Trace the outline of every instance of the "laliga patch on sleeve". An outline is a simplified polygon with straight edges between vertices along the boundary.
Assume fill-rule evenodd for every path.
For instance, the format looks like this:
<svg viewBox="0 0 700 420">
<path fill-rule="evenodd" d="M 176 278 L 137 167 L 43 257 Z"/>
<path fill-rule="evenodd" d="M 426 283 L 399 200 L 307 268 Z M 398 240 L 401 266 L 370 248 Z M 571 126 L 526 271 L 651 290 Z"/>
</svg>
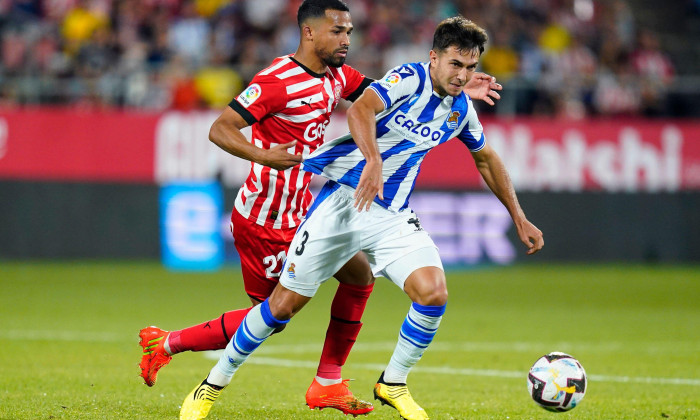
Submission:
<svg viewBox="0 0 700 420">
<path fill-rule="evenodd" d="M 401 76 L 396 72 L 392 72 L 379 82 L 380 86 L 381 86 L 386 89 L 390 89 L 397 84 L 401 80 Z"/>
<path fill-rule="evenodd" d="M 261 95 L 262 91 L 261 86 L 257 84 L 252 84 L 237 97 L 238 102 L 246 108 L 253 104 Z"/>
</svg>

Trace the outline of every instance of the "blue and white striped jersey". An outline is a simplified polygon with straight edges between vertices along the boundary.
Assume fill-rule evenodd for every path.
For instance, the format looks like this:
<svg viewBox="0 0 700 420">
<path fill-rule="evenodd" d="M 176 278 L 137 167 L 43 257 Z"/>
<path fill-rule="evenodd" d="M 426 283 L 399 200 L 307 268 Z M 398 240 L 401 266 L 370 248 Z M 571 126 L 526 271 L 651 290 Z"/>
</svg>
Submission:
<svg viewBox="0 0 700 420">
<path fill-rule="evenodd" d="M 470 99 L 464 92 L 455 97 L 447 96 L 441 97 L 434 92 L 429 72 L 429 63 L 410 63 L 391 69 L 383 79 L 373 82 L 369 87 L 384 101 L 385 109 L 376 116 L 377 141 L 383 161 L 384 199 L 375 198 L 375 202 L 392 211 L 397 211 L 406 208 L 423 160 L 428 151 L 454 137 L 458 138 L 473 152 L 480 150 L 486 145 L 482 127 Z M 358 183 L 366 161 L 349 133 L 322 145 L 303 162 L 303 169 L 337 182 L 355 188 Z"/>
</svg>

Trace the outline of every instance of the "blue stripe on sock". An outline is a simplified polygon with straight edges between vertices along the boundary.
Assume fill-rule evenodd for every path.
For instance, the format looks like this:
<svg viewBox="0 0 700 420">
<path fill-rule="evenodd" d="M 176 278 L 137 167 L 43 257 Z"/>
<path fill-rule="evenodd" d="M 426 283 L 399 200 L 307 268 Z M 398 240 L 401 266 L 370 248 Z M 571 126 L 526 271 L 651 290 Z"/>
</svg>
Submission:
<svg viewBox="0 0 700 420">
<path fill-rule="evenodd" d="M 421 325 L 412 318 L 409 313 L 407 316 L 407 320 L 411 323 L 412 326 L 422 331 L 427 332 L 431 332 L 435 333 L 437 330 L 437 328 L 433 328 L 433 329 L 425 327 L 426 326 Z"/>
<path fill-rule="evenodd" d="M 234 338 L 231 342 L 233 348 L 235 352 L 241 355 L 248 355 L 251 353 L 249 352 L 243 351 L 236 343 L 236 337 L 234 334 Z"/>
<path fill-rule="evenodd" d="M 272 328 L 276 328 L 288 323 L 290 320 L 283 320 L 285 321 L 278 320 L 273 316 L 269 307 L 268 298 L 261 305 L 261 314 L 266 325 Z"/>
<path fill-rule="evenodd" d="M 257 348 L 260 344 L 260 342 L 251 340 L 245 332 L 244 329 L 239 327 L 234 337 L 234 343 L 236 346 L 236 350 L 241 352 L 243 354 L 249 354 Z"/>
<path fill-rule="evenodd" d="M 424 349 L 428 347 L 427 343 L 426 345 L 425 345 L 418 343 L 405 336 L 401 330 L 400 333 L 400 338 L 405 340 L 412 344 L 415 347 Z"/>
<path fill-rule="evenodd" d="M 263 339 L 258 337 L 253 334 L 252 333 L 248 327 L 246 320 L 246 318 L 245 317 L 241 325 L 244 327 L 244 330 L 247 336 L 252 338 L 252 340 L 257 342 L 261 342 L 264 340 Z"/>
<path fill-rule="evenodd" d="M 435 317 L 442 316 L 445 312 L 446 308 L 446 304 L 439 306 L 421 305 L 417 303 L 413 302 L 412 304 L 412 308 L 423 315 Z"/>
<path fill-rule="evenodd" d="M 401 328 L 401 334 L 414 341 L 427 346 L 433 339 L 435 335 L 435 332 L 428 333 L 420 330 L 414 326 L 409 322 L 405 320 Z"/>
</svg>

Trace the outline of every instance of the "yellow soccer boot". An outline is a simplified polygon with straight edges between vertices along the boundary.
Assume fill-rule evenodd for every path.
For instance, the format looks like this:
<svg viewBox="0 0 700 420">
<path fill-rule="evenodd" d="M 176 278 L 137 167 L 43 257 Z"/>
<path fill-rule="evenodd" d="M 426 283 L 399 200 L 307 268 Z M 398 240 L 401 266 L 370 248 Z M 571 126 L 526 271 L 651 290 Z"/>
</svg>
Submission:
<svg viewBox="0 0 700 420">
<path fill-rule="evenodd" d="M 430 420 L 426 411 L 415 402 L 408 389 L 406 384 L 385 383 L 383 373 L 374 387 L 374 393 L 375 399 L 379 400 L 382 404 L 387 404 L 396 409 L 404 420 Z"/>
</svg>

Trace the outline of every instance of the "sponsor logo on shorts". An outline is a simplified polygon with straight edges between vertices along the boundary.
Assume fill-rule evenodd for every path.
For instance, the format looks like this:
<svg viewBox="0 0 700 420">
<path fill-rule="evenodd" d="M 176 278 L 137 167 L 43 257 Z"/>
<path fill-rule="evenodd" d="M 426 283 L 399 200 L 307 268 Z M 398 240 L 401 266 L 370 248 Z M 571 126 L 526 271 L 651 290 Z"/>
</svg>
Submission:
<svg viewBox="0 0 700 420">
<path fill-rule="evenodd" d="M 415 216 L 413 217 L 406 222 L 409 224 L 414 224 L 415 226 L 415 231 L 422 231 L 423 229 L 417 216 Z"/>
</svg>

